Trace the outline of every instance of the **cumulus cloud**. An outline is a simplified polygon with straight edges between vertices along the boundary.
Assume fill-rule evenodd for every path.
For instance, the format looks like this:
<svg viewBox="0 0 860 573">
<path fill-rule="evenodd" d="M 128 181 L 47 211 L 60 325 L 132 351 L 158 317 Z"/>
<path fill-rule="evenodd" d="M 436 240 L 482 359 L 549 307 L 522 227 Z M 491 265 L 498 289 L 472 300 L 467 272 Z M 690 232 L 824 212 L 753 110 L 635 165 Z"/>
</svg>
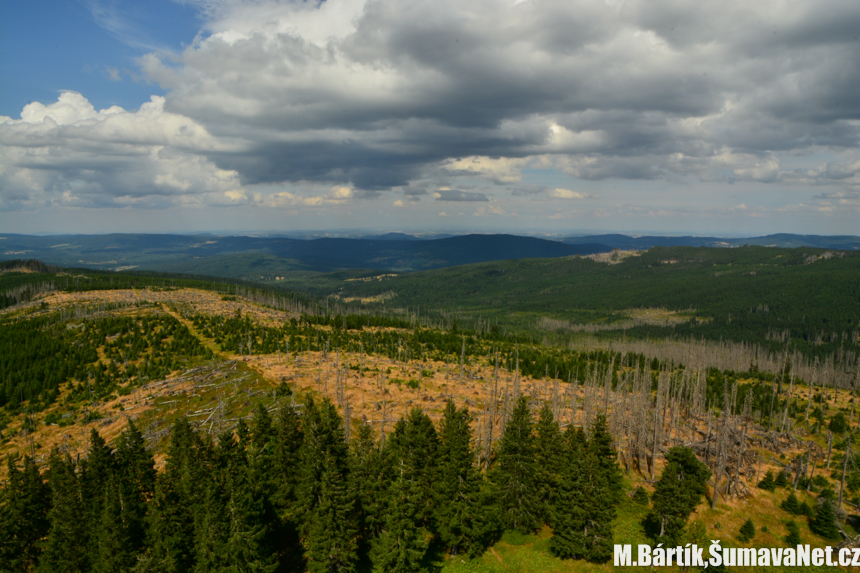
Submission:
<svg viewBox="0 0 860 573">
<path fill-rule="evenodd" d="M 183 0 L 199 8 L 207 21 L 201 35 L 181 53 L 153 52 L 139 60 L 142 74 L 169 92 L 133 112 L 115 108 L 96 112 L 81 96 L 64 94 L 56 104 L 26 106 L 21 120 L 1 119 L 0 133 L 6 154 L 1 160 L 4 206 L 68 198 L 86 203 L 205 201 L 254 201 L 250 187 L 291 183 L 350 189 L 348 197 L 327 191 L 298 201 L 329 204 L 373 197 L 393 188 L 401 191 L 406 202 L 439 188 L 421 180 L 470 177 L 509 187 L 513 196 L 539 195 L 571 199 L 559 190 L 523 182 L 527 170 L 550 170 L 583 180 L 613 179 L 835 185 L 857 189 L 860 165 L 851 155 L 860 147 L 860 4 L 852 0 L 777 0 L 680 3 L 675 0 L 576 1 L 448 0 L 330 0 L 320 3 L 260 0 Z M 487 201 L 487 194 L 452 190 L 435 192 L 440 201 Z M 802 160 L 823 150 L 839 161 Z M 101 10 L 100 17 L 114 28 L 111 11 Z"/>
<path fill-rule="evenodd" d="M 567 199 L 594 199 L 597 197 L 595 195 L 583 193 L 562 188 L 557 188 L 548 192 L 549 196 L 554 198 Z"/>
<path fill-rule="evenodd" d="M 240 184 L 237 172 L 219 168 L 205 156 L 206 152 L 227 148 L 192 119 L 164 111 L 164 98 L 155 96 L 134 113 L 116 106 L 98 111 L 80 94 L 65 91 L 54 104 L 33 103 L 26 106 L 18 120 L 0 116 L 0 145 L 3 151 L 0 166 L 0 200 L 4 209 L 34 208 L 50 204 L 77 206 L 131 206 L 154 207 L 222 200 L 235 203 Z"/>
</svg>

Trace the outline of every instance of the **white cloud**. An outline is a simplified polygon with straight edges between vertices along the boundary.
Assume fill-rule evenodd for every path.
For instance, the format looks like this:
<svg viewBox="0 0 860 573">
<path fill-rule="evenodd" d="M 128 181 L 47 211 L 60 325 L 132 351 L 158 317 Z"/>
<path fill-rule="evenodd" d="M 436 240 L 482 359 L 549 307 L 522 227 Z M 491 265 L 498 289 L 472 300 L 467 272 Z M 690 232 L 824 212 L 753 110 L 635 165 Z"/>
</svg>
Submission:
<svg viewBox="0 0 860 573">
<path fill-rule="evenodd" d="M 460 173 L 477 175 L 482 178 L 501 184 L 516 183 L 522 180 L 522 170 L 530 160 L 523 158 L 508 158 L 504 157 L 496 158 L 473 156 L 464 158 L 450 159 L 443 163 L 443 169 L 454 174 Z"/>
<path fill-rule="evenodd" d="M 583 193 L 562 188 L 558 188 L 548 191 L 549 196 L 554 198 L 567 199 L 595 199 L 596 196 L 589 194 Z"/>
<path fill-rule="evenodd" d="M 3 152 L 0 161 L 0 200 L 4 209 L 35 208 L 49 204 L 85 206 L 127 206 L 160 207 L 176 204 L 204 203 L 209 193 L 224 195 L 234 202 L 241 186 L 237 172 L 219 168 L 202 153 L 230 149 L 229 145 L 216 140 L 201 126 L 191 119 L 164 111 L 164 98 L 155 96 L 134 113 L 116 106 L 98 111 L 80 94 L 65 91 L 54 104 L 31 103 L 23 109 L 21 120 L 0 116 L 0 140 Z"/>
</svg>

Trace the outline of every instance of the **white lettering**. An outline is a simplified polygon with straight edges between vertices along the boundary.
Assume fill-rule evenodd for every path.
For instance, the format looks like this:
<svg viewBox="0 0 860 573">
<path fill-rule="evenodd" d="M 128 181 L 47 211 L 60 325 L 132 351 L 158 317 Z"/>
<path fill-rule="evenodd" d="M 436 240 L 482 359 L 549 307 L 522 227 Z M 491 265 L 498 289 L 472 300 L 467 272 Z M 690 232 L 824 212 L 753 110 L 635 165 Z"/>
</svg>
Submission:
<svg viewBox="0 0 860 573">
<path fill-rule="evenodd" d="M 710 558 L 708 563 L 712 566 L 717 567 L 722 565 L 723 561 L 722 552 L 722 548 L 719 540 L 711 540 L 711 545 L 709 549 Z"/>
<path fill-rule="evenodd" d="M 771 548 L 770 551 L 772 559 L 772 565 L 779 568 L 782 564 L 783 552 L 784 552 L 783 548 Z"/>
<path fill-rule="evenodd" d="M 756 549 L 752 548 L 738 548 L 738 553 L 737 564 L 740 566 L 757 566 L 757 553 Z"/>
<path fill-rule="evenodd" d="M 812 566 L 822 566 L 824 563 L 824 551 L 820 548 L 813 548 L 812 551 Z"/>
<path fill-rule="evenodd" d="M 622 567 L 631 566 L 631 545 L 628 544 L 624 545 L 616 544 L 614 547 L 614 567 L 624 566 Z"/>
<path fill-rule="evenodd" d="M 687 565 L 691 565 L 694 567 L 705 567 L 705 563 L 703 559 L 703 554 L 704 548 L 700 548 L 696 545 L 693 545 L 692 550 L 692 562 L 688 562 Z"/>
</svg>

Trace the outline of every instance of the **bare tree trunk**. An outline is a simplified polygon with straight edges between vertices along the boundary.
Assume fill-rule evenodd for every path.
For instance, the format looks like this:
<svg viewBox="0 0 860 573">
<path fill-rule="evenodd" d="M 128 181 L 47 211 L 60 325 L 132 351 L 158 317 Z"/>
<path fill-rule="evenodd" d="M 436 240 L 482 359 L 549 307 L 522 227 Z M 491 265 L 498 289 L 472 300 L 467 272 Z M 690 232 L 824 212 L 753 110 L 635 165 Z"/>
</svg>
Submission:
<svg viewBox="0 0 860 573">
<path fill-rule="evenodd" d="M 654 431 L 652 445 L 651 468 L 651 480 L 655 480 L 655 468 L 658 449 L 658 443 L 660 422 L 659 417 L 660 410 L 659 403 L 660 395 L 659 382 L 658 384 L 658 389 L 655 401 L 654 416 Z"/>
<path fill-rule="evenodd" d="M 812 400 L 813 392 L 813 388 L 817 375 L 818 359 L 816 356 L 812 379 L 808 381 L 809 389 L 808 395 L 808 399 L 805 416 L 805 421 L 808 422 L 810 407 Z"/>
<path fill-rule="evenodd" d="M 802 469 L 803 471 L 803 460 L 802 456 L 798 455 L 795 459 L 795 477 L 793 483 L 793 491 L 796 492 L 799 481 L 801 474 Z"/>
<path fill-rule="evenodd" d="M 462 344 L 460 362 L 459 381 L 459 385 L 462 386 L 463 378 L 463 372 L 465 352 L 465 335 L 462 339 Z"/>
<path fill-rule="evenodd" d="M 755 483 L 757 484 L 760 480 L 760 476 L 761 468 L 763 460 L 763 451 L 764 441 L 762 438 L 760 441 L 760 448 L 758 466 L 756 473 Z"/>
<path fill-rule="evenodd" d="M 785 407 L 781 424 L 780 433 L 786 433 L 786 425 L 788 417 L 788 412 L 793 393 L 794 376 L 793 372 L 790 379 L 790 386 L 788 396 Z"/>
<path fill-rule="evenodd" d="M 843 460 L 843 469 L 841 477 L 840 488 L 838 498 L 838 507 L 841 508 L 842 506 L 843 494 L 849 458 L 853 457 L 853 453 L 851 449 L 850 436 L 847 439 L 846 449 L 845 454 Z"/>
</svg>

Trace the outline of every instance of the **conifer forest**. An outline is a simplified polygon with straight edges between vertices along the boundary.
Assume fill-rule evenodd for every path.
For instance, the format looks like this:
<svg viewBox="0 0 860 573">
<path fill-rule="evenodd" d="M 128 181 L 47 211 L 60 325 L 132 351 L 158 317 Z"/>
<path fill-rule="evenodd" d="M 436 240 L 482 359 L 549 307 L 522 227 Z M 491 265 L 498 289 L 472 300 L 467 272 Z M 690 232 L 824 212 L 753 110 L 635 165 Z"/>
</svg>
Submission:
<svg viewBox="0 0 860 573">
<path fill-rule="evenodd" d="M 658 305 L 636 309 L 630 323 L 607 334 L 607 317 L 585 306 L 526 320 L 435 301 L 419 308 L 414 276 L 409 307 L 297 292 L 227 279 L 55 268 L 35 261 L 11 261 L 0 269 L 0 573 L 405 572 L 610 571 L 616 544 L 706 547 L 719 538 L 723 547 L 860 546 L 860 465 L 855 444 L 860 415 L 856 402 L 860 375 L 860 275 L 844 274 L 830 286 L 840 306 L 811 305 L 782 325 L 768 323 L 763 298 L 751 315 L 678 316 L 661 290 Z M 779 301 L 802 295 L 780 291 Z"/>
</svg>

